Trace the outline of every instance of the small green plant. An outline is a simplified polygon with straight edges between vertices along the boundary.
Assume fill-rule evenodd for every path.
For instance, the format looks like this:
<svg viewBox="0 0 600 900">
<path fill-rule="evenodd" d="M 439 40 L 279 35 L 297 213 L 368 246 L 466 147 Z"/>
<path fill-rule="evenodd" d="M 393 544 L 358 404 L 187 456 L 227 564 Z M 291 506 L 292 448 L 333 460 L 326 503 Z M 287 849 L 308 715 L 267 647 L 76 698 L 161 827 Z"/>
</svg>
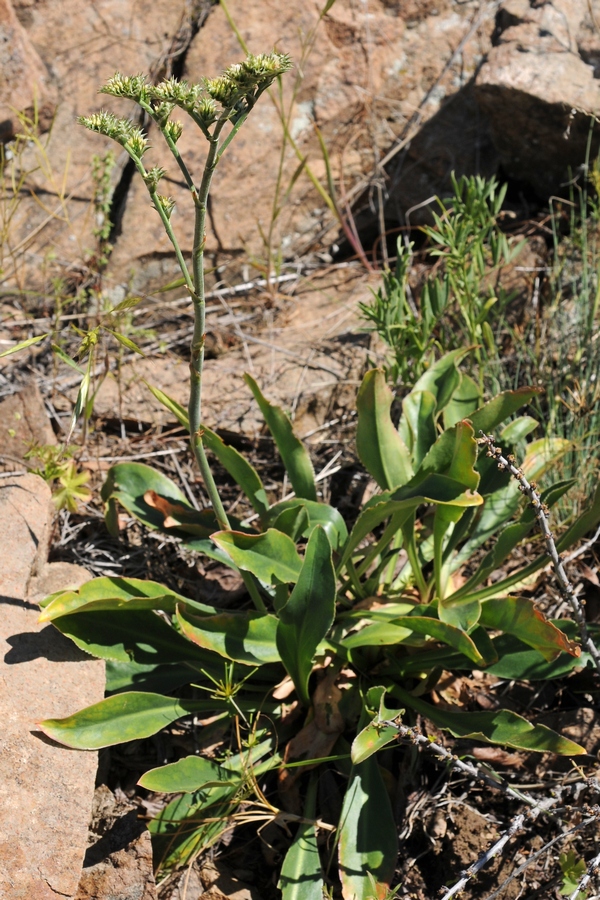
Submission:
<svg viewBox="0 0 600 900">
<path fill-rule="evenodd" d="M 563 874 L 563 882 L 560 891 L 560 896 L 567 896 L 576 900 L 584 900 L 587 896 L 587 891 L 580 891 L 576 893 L 580 880 L 586 873 L 587 867 L 585 861 L 577 856 L 574 850 L 570 850 L 560 854 L 559 859 L 560 866 Z"/>
<path fill-rule="evenodd" d="M 388 357 L 384 370 L 388 379 L 392 384 L 406 387 L 414 384 L 436 357 L 434 352 L 442 349 L 438 336 L 440 322 L 448 302 L 448 293 L 445 285 L 436 279 L 424 286 L 418 311 L 410 296 L 408 278 L 412 259 L 413 243 L 406 245 L 401 237 L 397 240 L 397 253 L 395 271 L 385 270 L 382 275 L 382 284 L 369 302 L 359 304 L 359 310 L 363 318 L 368 324 L 368 329 L 377 333 L 388 348 Z"/>
<path fill-rule="evenodd" d="M 502 268 L 509 264 L 522 249 L 522 242 L 512 247 L 497 224 L 507 186 L 500 187 L 495 179 L 486 180 L 480 176 L 462 177 L 458 180 L 452 175 L 453 195 L 449 200 L 436 199 L 441 212 L 434 214 L 435 225 L 421 228 L 433 246 L 429 254 L 443 261 L 442 273 L 431 276 L 424 284 L 418 307 L 412 299 L 408 285 L 413 245 L 398 238 L 396 272 L 384 271 L 382 286 L 369 303 L 360 305 L 360 310 L 370 329 L 377 332 L 390 350 L 387 370 L 392 383 L 413 384 L 440 353 L 460 347 L 474 347 L 479 395 L 483 400 L 486 374 L 484 363 L 497 359 L 496 341 L 490 321 L 495 307 L 499 315 L 510 299 L 502 287 L 499 278 Z"/>
<path fill-rule="evenodd" d="M 72 452 L 66 447 L 54 445 L 33 445 L 27 452 L 24 458 L 37 464 L 30 466 L 30 471 L 41 476 L 45 481 L 53 487 L 52 499 L 57 509 L 65 509 L 73 513 L 77 512 L 79 503 L 88 501 L 91 497 L 91 492 L 87 485 L 90 479 L 90 472 L 85 470 L 79 470 L 75 461 L 71 458 Z"/>
</svg>

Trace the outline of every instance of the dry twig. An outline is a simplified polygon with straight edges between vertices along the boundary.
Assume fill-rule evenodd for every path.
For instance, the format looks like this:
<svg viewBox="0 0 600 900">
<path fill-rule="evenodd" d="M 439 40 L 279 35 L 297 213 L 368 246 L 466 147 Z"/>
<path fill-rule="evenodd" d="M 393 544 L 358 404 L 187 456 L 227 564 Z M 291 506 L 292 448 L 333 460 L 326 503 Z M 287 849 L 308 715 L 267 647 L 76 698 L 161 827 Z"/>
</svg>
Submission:
<svg viewBox="0 0 600 900">
<path fill-rule="evenodd" d="M 564 568 L 563 562 L 557 550 L 553 534 L 549 525 L 549 509 L 542 501 L 535 482 L 529 482 L 520 467 L 515 464 L 515 458 L 511 455 L 505 458 L 500 447 L 495 446 L 493 437 L 482 433 L 479 443 L 487 446 L 487 456 L 495 458 L 499 469 L 507 469 L 518 482 L 519 490 L 528 497 L 537 519 L 546 543 L 546 548 L 551 560 L 561 594 L 570 606 L 579 629 L 583 647 L 590 655 L 600 675 L 600 653 L 589 633 L 584 611 L 584 601 L 578 598 Z"/>
</svg>

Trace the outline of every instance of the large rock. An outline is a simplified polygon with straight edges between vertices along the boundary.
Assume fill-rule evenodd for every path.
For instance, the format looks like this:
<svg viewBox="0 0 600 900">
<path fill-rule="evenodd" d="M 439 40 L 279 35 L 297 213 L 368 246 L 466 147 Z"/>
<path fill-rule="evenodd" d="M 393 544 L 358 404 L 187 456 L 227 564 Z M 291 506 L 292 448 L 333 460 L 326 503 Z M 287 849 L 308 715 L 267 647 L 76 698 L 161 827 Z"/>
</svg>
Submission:
<svg viewBox="0 0 600 900">
<path fill-rule="evenodd" d="M 547 194 L 566 180 L 567 169 L 583 162 L 591 112 L 598 111 L 598 84 L 600 0 L 505 1 L 495 21 L 496 4 L 475 0 L 370 0 L 369 4 L 338 0 L 319 22 L 319 5 L 297 0 L 229 0 L 228 9 L 252 53 L 276 48 L 290 52 L 297 68 L 282 80 L 283 107 L 296 148 L 283 142 L 277 90 L 262 99 L 225 155 L 214 179 L 207 240 L 209 262 L 224 280 L 237 278 L 240 268 L 251 259 L 261 270 L 279 258 L 302 256 L 309 249 L 334 240 L 339 223 L 305 171 L 301 173 L 286 196 L 300 156 L 327 191 L 327 168 L 315 126 L 323 137 L 336 183 L 338 207 L 347 213 L 345 198 L 364 197 L 354 216 L 384 203 L 388 228 L 394 228 L 410 209 L 410 221 L 417 224 L 428 197 L 449 191 L 451 172 L 490 175 L 499 169 Z M 13 219 L 11 240 L 19 246 L 16 271 L 5 272 L 32 289 L 61 273 L 119 300 L 125 290 L 148 291 L 178 276 L 173 251 L 138 175 L 126 166 L 127 156 L 120 152 L 112 178 L 116 189 L 112 213 L 116 225 L 113 254 L 101 278 L 94 269 L 95 227 L 90 159 L 115 145 L 74 125 L 76 116 L 104 107 L 127 115 L 136 112 L 129 103 L 95 95 L 98 87 L 116 70 L 149 73 L 155 80 L 174 70 L 192 81 L 218 73 L 244 54 L 222 7 L 211 0 L 155 0 L 45 0 L 14 0 L 17 16 L 56 89 L 59 106 L 42 167 L 35 145 L 27 150 L 22 163 L 32 170 L 27 183 L 45 199 L 43 204 L 23 197 Z M 188 193 L 165 147 L 151 129 L 149 161 L 169 167 L 171 180 L 163 186 L 178 201 L 172 223 L 185 253 L 191 250 L 194 223 Z M 190 122 L 179 147 L 198 179 L 207 145 Z M 379 219 L 376 211 L 369 222 L 377 234 Z M 276 195 L 286 200 L 277 213 Z"/>
<path fill-rule="evenodd" d="M 152 851 L 150 835 L 144 823 L 138 816 L 138 807 L 125 802 L 119 802 L 106 785 L 101 785 L 95 790 L 92 817 L 84 866 L 75 900 L 156 900 L 156 889 L 153 871 Z"/>
<path fill-rule="evenodd" d="M 470 82 L 489 44 L 494 19 L 482 17 L 478 28 L 470 23 L 480 4 L 475 0 L 457 5 L 448 0 L 418 4 L 397 0 L 374 0 L 366 7 L 347 0 L 338 0 L 319 25 L 318 7 L 299 0 L 231 0 L 227 6 L 251 52 L 261 52 L 274 46 L 291 54 L 297 68 L 282 79 L 283 109 L 291 110 L 289 128 L 298 150 L 327 191 L 327 173 L 315 126 L 323 137 L 335 177 L 343 169 L 346 191 L 359 181 L 381 177 L 374 166 L 397 140 L 406 145 L 439 110 L 445 99 Z M 306 175 L 300 175 L 275 223 L 270 258 L 262 236 L 268 234 L 278 182 L 283 130 L 274 98 L 263 97 L 224 156 L 214 177 L 207 242 L 211 265 L 217 267 L 247 256 L 271 266 L 280 250 L 290 257 L 312 245 L 325 224 L 338 224 Z M 489 136 L 472 102 L 468 109 L 460 103 L 453 107 L 452 140 L 448 140 L 448 114 L 438 123 L 433 151 L 419 143 L 399 174 L 396 156 L 392 170 L 392 206 L 408 208 L 450 184 L 450 171 L 489 170 Z M 146 188 L 136 176 L 129 191 L 121 234 L 109 266 L 110 275 L 121 282 L 130 276 L 137 291 L 171 280 L 177 273 L 168 240 L 157 215 L 150 208 Z M 184 74 L 191 82 L 215 74 L 244 55 L 222 8 L 215 9 L 187 52 Z M 173 223 L 184 250 L 189 254 L 193 236 L 193 218 L 189 195 L 176 174 L 167 188 L 178 204 Z M 207 144 L 190 123 L 178 146 L 194 174 L 200 171 Z M 298 165 L 298 156 L 289 142 L 284 149 L 280 196 L 284 194 Z M 173 162 L 158 139 L 153 148 L 156 163 L 173 169 Z M 464 126 L 466 114 L 477 120 L 474 128 Z M 310 36 L 313 44 L 310 53 L 302 59 Z M 461 54 L 453 54 L 460 43 Z"/>
<path fill-rule="evenodd" d="M 113 186 L 119 183 L 127 158 L 113 142 L 92 134 L 76 123 L 77 117 L 100 107 L 126 115 L 132 113 L 132 104 L 115 102 L 110 96 L 98 100 L 97 89 L 117 70 L 134 73 L 164 71 L 179 40 L 190 31 L 191 4 L 183 0 L 48 0 L 41 2 L 14 0 L 16 13 L 25 29 L 29 41 L 49 73 L 58 98 L 58 105 L 51 131 L 42 141 L 43 149 L 31 142 L 18 164 L 28 173 L 27 189 L 38 192 L 38 198 L 20 197 L 11 222 L 11 245 L 19 248 L 3 277 L 11 276 L 28 290 L 46 290 L 52 276 L 63 276 L 68 272 L 69 282 L 74 285 L 91 275 L 85 264 L 91 260 L 96 243 L 93 231 L 98 225 L 93 204 L 92 157 L 114 149 L 118 162 L 112 174 Z"/>
<path fill-rule="evenodd" d="M 352 405 L 366 359 L 365 335 L 357 335 L 357 305 L 370 299 L 369 289 L 361 270 L 339 270 L 300 286 L 293 297 L 279 300 L 283 310 L 270 326 L 264 321 L 259 337 L 243 325 L 235 325 L 235 316 L 222 316 L 227 324 L 221 327 L 239 339 L 237 345 L 219 357 L 206 360 L 203 377 L 203 419 L 208 425 L 254 436 L 264 427 L 264 420 L 243 378 L 245 370 L 254 377 L 270 400 L 279 404 L 292 413 L 297 431 L 301 436 L 318 431 L 309 441 L 322 439 L 321 428 L 345 408 Z M 95 399 L 95 412 L 102 417 L 111 418 L 117 415 L 120 399 L 129 419 L 157 424 L 171 422 L 173 418 L 150 394 L 147 383 L 159 388 L 186 408 L 189 400 L 189 363 L 185 356 L 168 352 L 155 358 L 136 359 L 122 368 L 119 374 L 120 384 L 113 377 L 104 381 Z M 208 328 L 214 327 L 215 318 L 208 316 Z"/>
<path fill-rule="evenodd" d="M 90 659 L 51 626 L 39 626 L 35 599 L 49 591 L 78 585 L 89 576 L 74 565 L 65 569 L 59 564 L 60 579 L 53 566 L 45 567 L 52 515 L 50 489 L 38 476 L 24 474 L 0 481 L 0 607 L 2 611 L 0 626 L 0 719 L 3 725 L 0 734 L 0 897 L 10 900 L 64 900 L 75 895 L 84 855 L 98 755 L 65 749 L 45 739 L 36 724 L 45 717 L 61 717 L 102 699 L 104 690 L 104 662 Z"/>
<path fill-rule="evenodd" d="M 21 460 L 33 445 L 49 445 L 56 444 L 56 439 L 46 413 L 44 402 L 36 383 L 33 379 L 25 388 L 0 402 L 0 467 L 4 464 L 10 469 L 14 468 L 14 462 Z"/>
<path fill-rule="evenodd" d="M 37 115 L 43 124 L 48 125 L 55 109 L 56 92 L 51 82 L 48 71 L 32 44 L 25 30 L 19 21 L 10 0 L 0 0 L 0 141 L 11 140 L 20 129 L 19 112 L 31 116 Z"/>
<path fill-rule="evenodd" d="M 596 25 L 600 17 L 600 0 L 555 0 L 543 3 L 526 0 L 507 0 L 501 9 L 499 21 L 502 30 L 476 78 L 475 91 L 480 108 L 490 121 L 494 140 L 505 172 L 512 177 L 528 183 L 543 197 L 559 190 L 585 161 L 587 145 L 594 116 L 600 112 L 600 93 L 596 70 L 600 53 L 600 34 Z M 600 131 L 596 122 L 591 158 L 598 152 Z"/>
<path fill-rule="evenodd" d="M 392 146 L 406 146 L 451 96 L 468 83 L 489 46 L 494 19 L 481 13 L 479 0 L 456 3 L 451 0 L 373 0 L 367 5 L 338 0 L 319 24 L 318 5 L 295 0 L 230 0 L 228 7 L 250 50 L 257 53 L 275 46 L 292 54 L 297 68 L 283 79 L 284 108 L 290 111 L 289 127 L 299 151 L 323 186 L 327 185 L 326 167 L 314 126 L 320 128 L 336 178 L 343 166 L 346 191 L 381 174 L 376 166 Z M 42 166 L 35 145 L 26 151 L 23 163 L 31 172 L 27 185 L 39 191 L 44 204 L 22 197 L 12 223 L 14 243 L 19 245 L 16 270 L 5 272 L 30 290 L 67 271 L 70 283 L 94 283 L 93 260 L 96 220 L 92 206 L 91 158 L 115 145 L 75 125 L 76 116 L 104 108 L 130 115 L 131 104 L 95 95 L 98 88 L 114 71 L 149 72 L 155 79 L 169 72 L 174 60 L 189 80 L 218 72 L 244 55 L 221 7 L 208 0 L 190 4 L 183 0 L 44 0 L 14 0 L 16 12 L 31 44 L 50 74 L 60 102 Z M 272 217 L 283 131 L 273 100 L 264 96 L 224 158 L 214 183 L 207 247 L 214 265 L 231 264 L 234 275 L 249 256 L 264 265 L 278 256 L 302 253 L 329 226 L 329 240 L 334 238 L 337 221 L 305 173 L 299 176 L 274 225 L 270 250 L 262 242 Z M 117 153 L 117 165 L 112 177 L 117 190 L 113 214 L 118 224 L 113 255 L 103 280 L 107 292 L 114 282 L 142 291 L 172 279 L 176 272 L 172 250 L 138 176 L 125 169 L 126 155 Z M 468 172 L 477 161 L 467 141 L 452 141 L 454 150 L 448 154 L 447 115 L 436 132 L 434 157 L 418 148 L 407 160 L 396 153 L 393 164 L 402 161 L 402 173 L 393 170 L 393 204 L 405 208 L 444 188 L 452 168 Z M 190 250 L 192 235 L 191 209 L 176 170 L 166 188 L 179 203 L 173 221 L 185 252 Z M 182 139 L 181 148 L 197 176 L 206 146 L 190 126 Z M 284 153 L 280 197 L 285 194 L 299 159 L 289 143 Z M 154 162 L 172 165 L 159 141 L 152 134 Z M 306 42 L 314 31 L 314 46 L 303 60 Z M 453 107 L 459 118 L 465 112 L 459 103 Z M 485 144 L 484 125 L 480 126 L 480 146 Z"/>
</svg>

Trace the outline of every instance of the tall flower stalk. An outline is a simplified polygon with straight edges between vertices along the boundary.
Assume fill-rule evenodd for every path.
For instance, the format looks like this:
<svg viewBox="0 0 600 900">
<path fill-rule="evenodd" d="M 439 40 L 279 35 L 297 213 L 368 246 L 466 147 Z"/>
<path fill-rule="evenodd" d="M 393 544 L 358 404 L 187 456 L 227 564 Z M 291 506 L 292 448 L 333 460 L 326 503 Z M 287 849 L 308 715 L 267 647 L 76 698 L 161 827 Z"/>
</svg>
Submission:
<svg viewBox="0 0 600 900">
<path fill-rule="evenodd" d="M 126 150 L 144 181 L 153 205 L 160 217 L 166 233 L 174 248 L 175 254 L 194 307 L 194 326 L 190 354 L 190 394 L 188 407 L 191 448 L 199 468 L 220 529 L 228 530 L 230 526 L 206 456 L 202 435 L 202 383 L 205 337 L 205 302 L 204 259 L 207 205 L 213 175 L 222 155 L 241 127 L 260 96 L 276 78 L 291 68 L 290 56 L 274 52 L 269 54 L 250 55 L 242 62 L 231 66 L 219 77 L 192 84 L 171 77 L 156 85 L 150 84 L 144 75 L 127 76 L 117 73 L 100 89 L 102 93 L 135 101 L 148 119 L 156 124 L 176 161 L 192 197 L 195 215 L 195 224 L 190 267 L 187 263 L 171 223 L 171 217 L 175 204 L 172 198 L 158 193 L 159 183 L 167 172 L 159 166 L 145 168 L 144 157 L 149 148 L 148 138 L 143 129 L 133 121 L 104 111 L 79 118 L 80 124 L 114 140 Z M 183 110 L 197 126 L 209 144 L 200 184 L 196 184 L 177 147 L 183 128 L 182 122 L 170 118 L 176 108 Z"/>
</svg>

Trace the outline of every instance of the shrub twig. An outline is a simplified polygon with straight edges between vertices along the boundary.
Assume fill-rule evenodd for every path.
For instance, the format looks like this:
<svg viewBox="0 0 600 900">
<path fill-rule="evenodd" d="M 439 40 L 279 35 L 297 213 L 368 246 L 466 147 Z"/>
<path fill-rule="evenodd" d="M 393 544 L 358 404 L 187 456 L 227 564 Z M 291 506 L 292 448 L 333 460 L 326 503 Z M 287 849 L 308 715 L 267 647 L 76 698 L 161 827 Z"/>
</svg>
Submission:
<svg viewBox="0 0 600 900">
<path fill-rule="evenodd" d="M 461 892 L 469 881 L 474 877 L 494 858 L 503 851 L 511 837 L 543 813 L 552 817 L 571 811 L 572 807 L 557 807 L 562 797 L 558 791 L 552 796 L 536 800 L 527 793 L 517 789 L 499 776 L 494 777 L 479 766 L 463 760 L 432 739 L 417 732 L 411 727 L 403 725 L 396 719 L 381 721 L 381 725 L 395 728 L 400 738 L 427 749 L 440 759 L 449 763 L 450 768 L 467 775 L 486 785 L 500 790 L 505 794 L 528 805 L 528 810 L 515 816 L 501 836 L 473 863 L 462 872 L 457 882 L 445 892 L 441 900 L 448 900 Z M 578 810 L 589 815 L 568 831 L 562 833 L 544 846 L 543 850 L 599 818 L 600 808 L 596 806 Z M 527 859 L 525 864 L 512 873 L 502 887 L 519 874 L 525 867 L 538 858 L 542 851 Z M 590 877 L 600 864 L 600 854 L 587 866 Z M 574 895 L 568 900 L 574 900 Z"/>
<path fill-rule="evenodd" d="M 487 455 L 495 459 L 499 468 L 508 470 L 513 477 L 517 480 L 520 491 L 528 497 L 541 529 L 557 580 L 560 592 L 571 608 L 580 632 L 583 647 L 590 655 L 600 675 L 600 653 L 588 630 L 584 609 L 585 600 L 579 600 L 565 571 L 563 562 L 557 550 L 555 540 L 549 524 L 549 509 L 542 501 L 535 482 L 529 482 L 520 467 L 515 464 L 515 458 L 511 455 L 505 458 L 501 449 L 495 445 L 493 437 L 482 432 L 482 436 L 478 441 L 487 447 Z"/>
<path fill-rule="evenodd" d="M 593 875 L 600 866 L 600 852 L 588 863 L 586 871 L 579 881 L 575 890 L 569 895 L 568 900 L 577 900 L 577 899 L 587 886 Z"/>
</svg>

